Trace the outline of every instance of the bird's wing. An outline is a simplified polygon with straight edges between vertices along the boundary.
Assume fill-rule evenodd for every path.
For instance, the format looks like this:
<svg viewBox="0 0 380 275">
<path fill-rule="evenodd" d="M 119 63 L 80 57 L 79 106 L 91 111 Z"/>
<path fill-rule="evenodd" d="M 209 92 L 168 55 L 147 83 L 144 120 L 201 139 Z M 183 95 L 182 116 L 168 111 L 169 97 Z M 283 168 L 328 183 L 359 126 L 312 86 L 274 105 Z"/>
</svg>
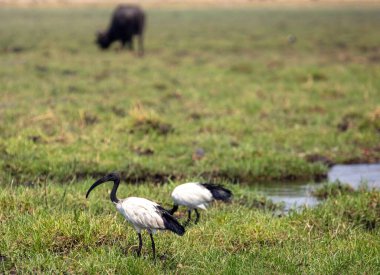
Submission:
<svg viewBox="0 0 380 275">
<path fill-rule="evenodd" d="M 172 193 L 172 197 L 175 202 L 176 203 L 182 205 L 193 207 L 198 206 L 205 204 L 206 204 L 212 201 L 212 195 L 210 191 L 208 189 L 197 183 L 187 183 L 176 187 L 173 191 Z"/>
<path fill-rule="evenodd" d="M 146 199 L 142 198 L 131 197 L 124 200 L 122 204 L 122 208 L 121 211 L 127 220 L 132 223 L 135 227 L 149 229 L 165 229 L 164 221 L 157 208 L 159 205 L 156 203 Z"/>
</svg>

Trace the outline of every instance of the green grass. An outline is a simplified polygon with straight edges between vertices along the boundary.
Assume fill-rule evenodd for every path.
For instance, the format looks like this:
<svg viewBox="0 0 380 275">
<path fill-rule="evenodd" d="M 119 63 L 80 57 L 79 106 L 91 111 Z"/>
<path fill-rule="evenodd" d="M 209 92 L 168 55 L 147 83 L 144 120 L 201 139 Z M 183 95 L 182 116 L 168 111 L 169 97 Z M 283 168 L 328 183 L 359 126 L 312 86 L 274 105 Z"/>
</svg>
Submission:
<svg viewBox="0 0 380 275">
<path fill-rule="evenodd" d="M 110 9 L 31 9 L 1 9 L 0 14 L 0 87 L 1 95 L 0 155 L 1 177 L 5 180 L 13 179 L 22 182 L 47 178 L 63 181 L 90 176 L 94 177 L 112 170 L 120 170 L 129 181 L 163 181 L 168 178 L 217 177 L 237 181 L 248 181 L 284 179 L 312 179 L 325 174 L 327 170 L 323 164 L 306 161 L 309 155 L 321 155 L 336 163 L 380 160 L 378 143 L 380 124 L 379 119 L 380 85 L 379 48 L 380 38 L 377 34 L 380 24 L 377 10 L 250 10 L 149 10 L 146 38 L 147 55 L 142 59 L 128 52 L 107 51 L 103 53 L 94 46 L 94 32 L 108 24 Z M 198 160 L 192 156 L 199 147 L 205 151 L 204 157 Z M 288 35 L 296 35 L 297 41 L 293 44 L 288 43 Z"/>
<path fill-rule="evenodd" d="M 236 185 L 228 185 L 236 193 L 232 204 L 218 204 L 206 211 L 201 211 L 201 220 L 199 224 L 190 226 L 184 236 L 180 237 L 170 233 L 160 233 L 155 236 L 158 256 L 156 264 L 152 259 L 148 234 L 143 235 L 144 241 L 143 258 L 136 258 L 137 236 L 133 228 L 128 225 L 109 200 L 107 192 L 111 188 L 110 184 L 96 189 L 87 201 L 84 195 L 92 181 L 86 181 L 79 184 L 58 185 L 53 182 L 32 187 L 6 187 L 0 191 L 1 222 L 0 227 L 0 247 L 1 255 L 7 257 L 0 264 L 1 271 L 6 272 L 80 273 L 103 273 L 159 274 L 178 273 L 185 274 L 196 272 L 200 274 L 307 273 L 329 274 L 334 273 L 359 273 L 375 274 L 380 272 L 379 257 L 380 193 L 365 191 L 351 195 L 344 195 L 329 199 L 323 204 L 314 209 L 307 209 L 300 213 L 295 212 L 283 217 L 274 217 L 270 211 L 258 210 L 250 207 L 250 201 L 255 200 L 255 194 Z M 126 194 L 151 198 L 160 198 L 163 206 L 170 207 L 169 193 L 176 184 L 172 183 L 161 186 L 137 185 L 121 185 L 119 197 L 126 197 Z M 179 219 L 185 222 L 186 216 L 183 208 Z"/>
<path fill-rule="evenodd" d="M 316 208 L 279 217 L 275 214 L 279 206 L 259 197 L 248 188 L 231 183 L 297 179 L 302 180 L 324 177 L 329 163 L 374 162 L 380 159 L 379 137 L 380 125 L 380 18 L 376 9 L 277 10 L 273 9 L 149 10 L 146 38 L 146 55 L 142 59 L 129 52 L 119 52 L 114 48 L 103 53 L 94 46 L 94 32 L 108 24 L 110 9 L 0 9 L 0 270 L 4 273 L 60 273 L 201 274 L 304 273 L 308 274 L 355 273 L 380 274 L 379 217 L 380 195 L 378 191 L 336 192 L 334 188 L 325 190 L 333 195 Z M 235 194 L 232 204 L 218 204 L 202 214 L 200 224 L 189 228 L 183 238 L 164 232 L 156 236 L 159 260 L 152 262 L 148 235 L 144 235 L 145 244 L 142 259 L 135 256 L 137 235 L 115 210 L 106 196 L 110 186 L 99 187 L 87 201 L 84 193 L 96 177 L 118 169 L 129 184 L 120 186 L 120 198 L 130 195 L 146 197 L 170 207 L 170 191 L 183 180 L 222 180 Z M 297 38 L 296 43 L 288 44 L 292 34 Z"/>
<path fill-rule="evenodd" d="M 361 191 L 356 191 L 354 188 L 349 185 L 341 183 L 342 182 L 337 181 L 337 182 L 323 184 L 322 186 L 313 191 L 312 190 L 312 195 L 319 199 L 325 199 L 329 197 L 334 197 L 339 196 L 343 194 L 347 194 L 355 192 L 359 192 Z M 363 186 L 363 188 L 367 188 L 365 187 Z"/>
</svg>

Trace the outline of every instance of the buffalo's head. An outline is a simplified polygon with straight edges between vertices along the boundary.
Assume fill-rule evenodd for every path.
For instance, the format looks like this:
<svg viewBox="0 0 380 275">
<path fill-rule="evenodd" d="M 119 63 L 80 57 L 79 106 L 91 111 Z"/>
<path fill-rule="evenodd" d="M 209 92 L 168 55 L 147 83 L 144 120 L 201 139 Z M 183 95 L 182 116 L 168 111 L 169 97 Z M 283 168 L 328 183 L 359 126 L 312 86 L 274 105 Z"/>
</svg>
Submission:
<svg viewBox="0 0 380 275">
<path fill-rule="evenodd" d="M 101 49 L 106 49 L 110 46 L 111 42 L 108 36 L 107 32 L 103 31 L 98 31 L 96 34 L 96 42 Z"/>
</svg>

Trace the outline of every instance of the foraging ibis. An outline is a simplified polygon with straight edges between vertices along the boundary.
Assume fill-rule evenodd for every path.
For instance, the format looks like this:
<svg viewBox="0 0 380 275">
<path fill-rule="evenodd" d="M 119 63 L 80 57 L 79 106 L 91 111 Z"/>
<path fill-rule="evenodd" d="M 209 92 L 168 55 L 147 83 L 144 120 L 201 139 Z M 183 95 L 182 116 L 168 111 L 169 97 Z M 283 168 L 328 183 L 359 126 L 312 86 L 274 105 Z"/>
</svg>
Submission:
<svg viewBox="0 0 380 275">
<path fill-rule="evenodd" d="M 171 195 L 174 203 L 173 208 L 168 212 L 173 215 L 178 209 L 180 205 L 188 207 L 188 218 L 184 225 L 186 226 L 191 220 L 191 213 L 194 208 L 196 215 L 195 225 L 197 224 L 200 218 L 200 215 L 197 209 L 202 209 L 206 210 L 207 205 L 215 200 L 220 200 L 226 202 L 230 200 L 232 196 L 232 192 L 220 185 L 208 183 L 202 183 L 193 182 L 189 183 L 185 183 L 178 186 L 174 189 Z"/>
<path fill-rule="evenodd" d="M 87 192 L 86 197 L 87 198 L 92 190 L 99 185 L 106 182 L 113 181 L 114 183 L 110 196 L 111 201 L 114 203 L 118 211 L 123 215 L 126 220 L 132 224 L 137 232 L 139 240 L 138 256 L 141 256 L 142 240 L 141 231 L 145 229 L 150 235 L 153 254 L 153 258 L 155 259 L 155 245 L 152 233 L 153 234 L 158 230 L 169 230 L 181 236 L 185 233 L 184 227 L 166 210 L 158 204 L 144 198 L 134 197 L 129 197 L 125 199 L 117 199 L 116 194 L 120 181 L 120 176 L 116 173 L 111 173 L 98 180 L 91 186 Z"/>
</svg>

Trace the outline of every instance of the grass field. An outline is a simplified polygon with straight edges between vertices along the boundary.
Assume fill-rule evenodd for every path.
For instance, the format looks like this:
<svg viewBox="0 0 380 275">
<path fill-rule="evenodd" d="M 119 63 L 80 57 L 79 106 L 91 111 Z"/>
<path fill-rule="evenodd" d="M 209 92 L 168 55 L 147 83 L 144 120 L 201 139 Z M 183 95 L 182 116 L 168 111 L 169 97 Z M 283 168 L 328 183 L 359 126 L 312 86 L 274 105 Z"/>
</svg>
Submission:
<svg viewBox="0 0 380 275">
<path fill-rule="evenodd" d="M 307 209 L 300 213 L 295 212 L 283 217 L 274 216 L 271 211 L 259 210 L 253 206 L 255 195 L 235 185 L 231 187 L 235 194 L 233 204 L 217 205 L 202 214 L 200 223 L 189 227 L 183 238 L 169 233 L 160 233 L 155 236 L 158 258 L 156 264 L 152 259 L 148 234 L 143 235 L 144 245 L 142 258 L 136 257 L 137 235 L 132 227 L 127 224 L 108 199 L 106 186 L 100 187 L 91 194 L 89 201 L 85 199 L 84 195 L 91 181 L 86 181 L 81 184 L 59 185 L 53 184 L 32 188 L 28 187 L 6 188 L 0 190 L 0 232 L 1 270 L 7 273 L 13 271 L 19 273 L 74 273 L 103 274 L 107 273 L 140 274 L 166 274 L 170 273 L 183 274 L 195 273 L 200 274 L 259 274 L 278 273 L 285 274 L 306 273 L 311 274 L 356 273 L 377 274 L 380 270 L 379 254 L 380 192 L 370 192 L 352 193 L 331 198 L 324 204 L 314 209 Z M 169 194 L 175 184 L 168 184 L 160 187 L 145 185 L 133 185 L 120 187 L 120 197 L 124 197 L 128 194 L 160 199 L 164 206 L 170 207 Z M 180 217 L 183 222 L 186 217 Z"/>
<path fill-rule="evenodd" d="M 110 273 L 122 270 L 131 273 L 290 273 L 379 273 L 379 215 L 379 192 L 369 191 L 338 196 L 317 208 L 277 218 L 271 212 L 252 207 L 256 194 L 231 182 L 254 183 L 258 181 L 322 179 L 326 174 L 328 163 L 376 162 L 380 160 L 380 35 L 380 18 L 378 9 L 285 9 L 149 10 L 146 38 L 146 55 L 142 58 L 116 48 L 101 53 L 94 45 L 94 33 L 108 24 L 110 9 L 0 9 L 0 168 L 1 189 L 0 208 L 0 265 L 4 272 L 29 272 Z M 183 238 L 164 233 L 157 236 L 157 246 L 161 259 L 156 263 L 144 258 L 136 258 L 133 253 L 138 238 L 132 229 L 123 222 L 107 198 L 107 187 L 99 188 L 87 203 L 84 197 L 85 191 L 96 177 L 115 170 L 121 171 L 124 179 L 130 184 L 121 187 L 120 197 L 131 195 L 145 196 L 169 206 L 170 189 L 183 180 L 222 180 L 237 194 L 232 205 L 218 205 L 203 215 L 201 225 L 191 227 Z M 149 255 L 149 240 L 147 244 L 143 254 Z"/>
<path fill-rule="evenodd" d="M 317 154 L 330 158 L 334 162 L 354 162 L 379 160 L 380 156 L 379 140 L 380 116 L 379 37 L 376 33 L 380 25 L 377 11 L 290 11 L 284 12 L 265 10 L 174 11 L 149 11 L 146 39 L 147 54 L 142 60 L 129 53 L 112 51 L 100 52 L 93 43 L 95 30 L 108 24 L 109 10 L 1 10 L 1 90 L 1 169 L 3 178 L 9 175 L 23 182 L 47 177 L 62 181 L 78 177 L 96 176 L 111 170 L 121 170 L 129 180 L 159 180 L 167 178 L 222 177 L 237 181 L 301 178 L 311 178 L 325 173 L 326 169 L 322 165 L 308 162 L 306 156 Z M 288 35 L 297 36 L 297 42 L 290 46 L 288 42 Z M 200 159 L 194 154 L 199 149 L 204 150 L 204 157 Z"/>
</svg>

